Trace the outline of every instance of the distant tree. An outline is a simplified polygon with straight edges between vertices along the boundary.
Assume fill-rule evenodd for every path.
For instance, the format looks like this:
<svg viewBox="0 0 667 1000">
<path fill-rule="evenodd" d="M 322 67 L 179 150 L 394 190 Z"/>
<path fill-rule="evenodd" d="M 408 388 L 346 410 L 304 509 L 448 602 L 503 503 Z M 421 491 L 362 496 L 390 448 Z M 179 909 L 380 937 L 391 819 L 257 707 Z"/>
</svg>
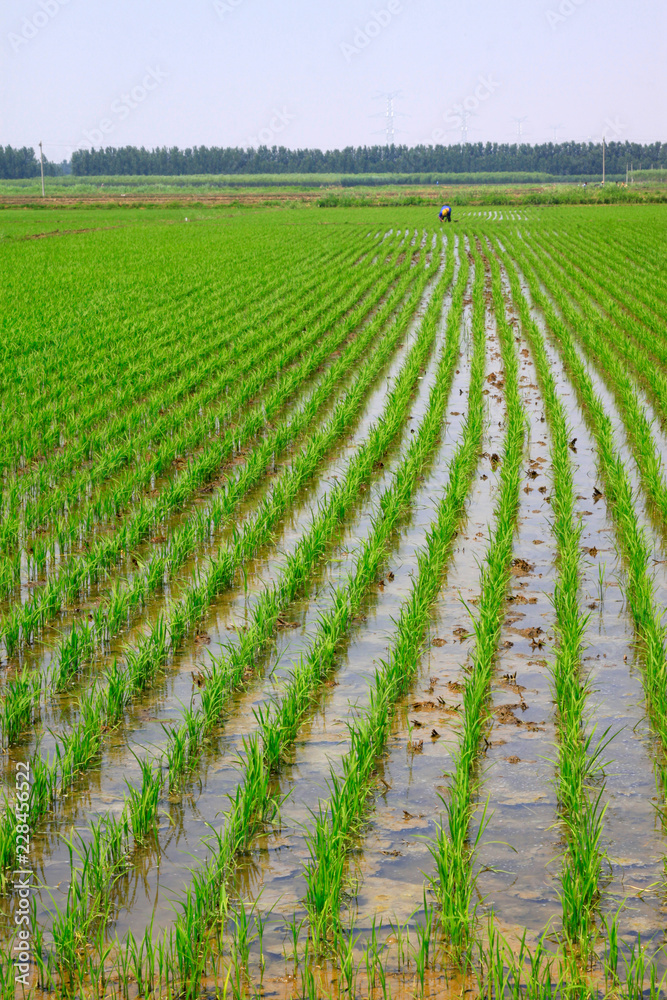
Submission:
<svg viewBox="0 0 667 1000">
<path fill-rule="evenodd" d="M 160 148 L 152 149 L 129 147 L 83 150 L 74 152 L 71 163 L 73 173 L 79 175 L 131 175 L 334 173 L 358 174 L 377 173 L 469 173 L 528 172 L 562 176 L 601 173 L 602 152 L 600 143 L 567 142 L 556 144 L 550 142 L 536 145 L 479 142 L 462 144 L 427 146 L 383 145 L 347 147 L 341 150 L 297 149 L 293 150 L 280 146 L 251 148 L 227 147 Z M 624 173 L 627 162 L 641 163 L 643 167 L 667 168 L 667 143 L 646 144 L 609 142 L 606 151 L 606 167 L 609 174 Z"/>
</svg>

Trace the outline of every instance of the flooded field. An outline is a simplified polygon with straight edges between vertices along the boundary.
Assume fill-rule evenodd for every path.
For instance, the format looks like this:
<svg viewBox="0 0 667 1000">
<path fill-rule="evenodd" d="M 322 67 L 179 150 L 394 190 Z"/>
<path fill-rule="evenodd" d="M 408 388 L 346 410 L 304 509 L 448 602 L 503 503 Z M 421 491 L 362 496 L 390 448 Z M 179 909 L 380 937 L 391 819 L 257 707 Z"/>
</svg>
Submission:
<svg viewBox="0 0 667 1000">
<path fill-rule="evenodd" d="M 21 213 L 6 210 L 5 268 L 0 513 L 0 668 L 3 806 L 0 822 L 0 983 L 3 997 L 455 998 L 652 997 L 667 995 L 667 639 L 663 619 L 667 598 L 667 212 L 660 208 L 461 209 L 444 227 L 427 208 L 194 212 L 185 226 L 178 214 L 109 228 L 91 208 L 86 227 L 55 240 L 23 240 Z"/>
</svg>

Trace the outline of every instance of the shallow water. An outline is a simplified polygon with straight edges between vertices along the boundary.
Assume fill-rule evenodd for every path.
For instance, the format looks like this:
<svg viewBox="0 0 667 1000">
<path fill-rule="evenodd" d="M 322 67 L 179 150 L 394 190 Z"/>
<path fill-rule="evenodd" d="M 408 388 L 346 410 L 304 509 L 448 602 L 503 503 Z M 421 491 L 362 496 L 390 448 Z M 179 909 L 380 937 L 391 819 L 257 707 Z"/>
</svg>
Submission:
<svg viewBox="0 0 667 1000">
<path fill-rule="evenodd" d="M 374 780 L 370 811 L 350 857 L 344 922 L 354 922 L 355 960 L 362 963 L 357 995 L 367 996 L 362 949 L 381 920 L 392 996 L 408 998 L 417 994 L 415 956 L 399 958 L 404 933 L 414 948 L 434 865 L 427 845 L 443 815 L 459 732 L 462 678 L 472 648 L 471 621 L 479 595 L 479 572 L 493 527 L 505 422 L 504 378 L 494 320 L 487 316 L 485 434 L 476 474 L 409 695 L 396 707 L 387 749 Z M 474 836 L 486 802 L 488 823 L 476 861 L 478 913 L 494 912 L 499 927 L 515 944 L 525 929 L 532 946 L 547 928 L 554 942 L 560 925 L 559 882 L 561 844 L 554 787 L 555 719 L 549 668 L 555 653 L 551 597 L 558 570 L 549 501 L 552 480 L 549 434 L 528 343 L 519 334 L 520 389 L 529 425 L 513 558 L 521 561 L 512 577 L 490 698 L 491 719 L 483 754 Z M 625 902 L 618 924 L 621 937 L 664 942 L 666 833 L 660 818 L 653 767 L 662 757 L 647 722 L 632 626 L 623 597 L 624 576 L 604 495 L 597 497 L 597 451 L 540 311 L 533 307 L 571 427 L 578 512 L 584 523 L 581 604 L 590 613 L 581 673 L 590 683 L 586 721 L 589 733 L 615 735 L 605 754 L 603 846 L 606 852 L 600 912 L 609 917 Z M 349 746 L 348 721 L 366 703 L 374 670 L 390 649 L 402 603 L 409 596 L 420 550 L 448 477 L 448 466 L 465 420 L 469 380 L 471 301 L 466 296 L 461 345 L 441 440 L 386 556 L 382 572 L 340 648 L 335 670 L 316 698 L 276 783 L 286 796 L 278 820 L 239 858 L 228 891 L 265 914 L 264 951 L 268 961 L 261 996 L 297 996 L 302 968 L 292 968 L 289 923 L 306 918 L 304 873 L 313 811 L 327 804 L 329 771 L 338 771 Z M 270 642 L 258 654 L 246 686 L 229 699 L 222 727 L 181 790 L 164 790 L 159 813 L 159 848 L 134 849 L 129 872 L 114 887 L 109 936 L 168 930 L 195 869 L 208 857 L 207 837 L 223 824 L 229 798 L 242 780 L 243 738 L 259 728 L 253 712 L 281 693 L 299 656 L 308 651 L 334 587 L 345 583 L 379 508 L 379 502 L 424 416 L 443 344 L 448 293 L 440 326 L 410 408 L 410 418 L 360 496 L 300 598 L 289 608 Z M 146 693 L 136 699 L 118 731 L 106 734 L 102 756 L 35 832 L 35 867 L 44 887 L 36 897 L 38 922 L 48 929 L 54 905 L 63 906 L 71 874 L 70 851 L 62 835 L 90 838 L 89 820 L 121 814 L 129 784 L 140 785 L 140 767 L 133 754 L 157 758 L 166 741 L 164 726 L 181 719 L 185 705 L 199 703 L 198 674 L 208 659 L 236 643 L 263 590 L 279 576 L 323 499 L 342 476 L 380 414 L 416 336 L 417 324 L 434 286 L 432 281 L 418 315 L 369 395 L 349 435 L 332 451 L 266 546 L 244 568 L 245 578 L 213 602 L 202 625 L 203 640 L 186 644 Z M 459 210 L 451 240 L 457 253 L 468 250 L 469 240 L 517 232 L 528 241 L 544 232 L 538 210 Z M 614 400 L 593 366 L 586 367 L 611 419 L 616 443 L 638 495 L 637 512 L 655 553 L 656 599 L 667 603 L 663 535 L 640 498 L 637 471 Z M 381 255 L 397 244 L 406 257 L 420 252 L 433 277 L 443 269 L 442 239 L 415 214 L 398 230 L 368 225 L 363 234 L 385 240 Z M 69 694 L 45 704 L 40 726 L 5 758 L 5 782 L 15 761 L 35 754 L 53 752 L 55 731 L 76 721 L 76 700 Z M 153 600 L 110 651 L 116 655 L 181 591 L 190 572 L 232 535 L 226 525 Z M 476 990 L 473 982 L 458 980 L 446 962 L 426 974 L 424 996 L 451 997 Z M 275 476 L 247 495 L 235 519 L 240 525 L 252 516 Z M 328 993 L 342 973 L 323 961 L 311 965 Z M 48 664 L 47 641 L 31 651 L 26 662 Z M 11 902 L 5 898 L 0 909 L 0 936 L 8 930 Z M 109 660 L 102 658 L 75 689 L 78 694 Z M 656 424 L 656 446 L 664 459 L 667 440 Z M 259 975 L 257 942 L 252 947 L 255 980 Z M 187 516 L 187 510 L 167 526 L 170 530 Z M 320 374 L 299 395 L 312 391 Z"/>
</svg>

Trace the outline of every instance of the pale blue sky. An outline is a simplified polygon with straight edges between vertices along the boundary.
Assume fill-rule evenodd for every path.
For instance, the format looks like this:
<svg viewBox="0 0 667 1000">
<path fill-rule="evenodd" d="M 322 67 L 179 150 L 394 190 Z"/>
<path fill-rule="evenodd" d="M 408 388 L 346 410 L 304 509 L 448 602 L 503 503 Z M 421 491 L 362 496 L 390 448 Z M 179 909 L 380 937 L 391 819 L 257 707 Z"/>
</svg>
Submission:
<svg viewBox="0 0 667 1000">
<path fill-rule="evenodd" d="M 667 93 L 663 82 L 667 60 L 667 5 L 664 0 L 389 0 L 160 0 L 7 0 L 0 14 L 0 144 L 33 145 L 43 138 L 46 155 L 59 161 L 78 145 L 248 145 L 261 143 L 330 148 L 384 141 L 381 119 L 371 116 L 385 108 L 379 92 L 399 91 L 396 141 L 410 144 L 460 141 L 461 106 L 475 113 L 468 120 L 469 140 L 513 141 L 518 133 L 514 117 L 527 117 L 522 127 L 525 141 L 601 138 L 641 141 L 667 140 Z"/>
</svg>

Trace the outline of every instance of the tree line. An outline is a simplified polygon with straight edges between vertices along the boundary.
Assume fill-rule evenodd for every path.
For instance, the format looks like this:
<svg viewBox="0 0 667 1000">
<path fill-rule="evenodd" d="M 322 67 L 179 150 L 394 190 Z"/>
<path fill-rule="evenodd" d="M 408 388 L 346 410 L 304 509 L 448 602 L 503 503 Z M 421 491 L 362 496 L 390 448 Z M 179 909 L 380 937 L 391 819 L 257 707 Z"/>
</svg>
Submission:
<svg viewBox="0 0 667 1000">
<path fill-rule="evenodd" d="M 474 143 L 429 146 L 383 145 L 348 147 L 341 150 L 291 149 L 280 146 L 252 148 L 225 147 L 159 148 L 151 149 L 131 147 L 79 150 L 72 155 L 70 163 L 56 164 L 45 160 L 45 172 L 52 175 L 67 172 L 80 176 L 153 175 L 330 173 L 334 174 L 530 172 L 558 176 L 599 174 L 602 170 L 602 143 L 573 142 L 530 144 Z M 631 163 L 635 169 L 667 168 L 667 143 L 640 144 L 627 142 L 608 142 L 606 149 L 606 169 L 608 174 L 622 174 Z M 32 148 L 0 147 L 0 178 L 21 178 L 39 176 L 40 164 Z"/>
<path fill-rule="evenodd" d="M 40 163 L 34 149 L 29 147 L 14 148 L 10 146 L 0 146 L 0 179 L 18 179 L 35 177 L 40 175 Z M 44 175 L 54 176 L 69 172 L 69 164 L 64 162 L 59 164 L 44 159 Z"/>
</svg>

